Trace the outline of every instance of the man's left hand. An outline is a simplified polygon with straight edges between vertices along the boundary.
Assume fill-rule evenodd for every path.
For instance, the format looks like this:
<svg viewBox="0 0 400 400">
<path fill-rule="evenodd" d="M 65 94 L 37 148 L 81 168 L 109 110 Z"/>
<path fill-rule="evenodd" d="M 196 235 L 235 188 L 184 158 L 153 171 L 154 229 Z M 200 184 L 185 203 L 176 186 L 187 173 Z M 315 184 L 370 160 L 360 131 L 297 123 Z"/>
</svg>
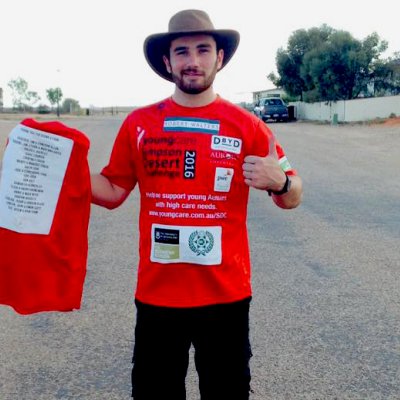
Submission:
<svg viewBox="0 0 400 400">
<path fill-rule="evenodd" d="M 243 169 L 244 181 L 248 186 L 263 190 L 268 190 L 278 191 L 282 189 L 285 183 L 286 179 L 285 173 L 284 173 L 279 164 L 279 158 L 276 149 L 276 141 L 274 136 L 272 136 L 269 145 L 269 150 L 267 156 L 263 157 L 251 155 L 245 157 L 243 165 Z"/>
</svg>

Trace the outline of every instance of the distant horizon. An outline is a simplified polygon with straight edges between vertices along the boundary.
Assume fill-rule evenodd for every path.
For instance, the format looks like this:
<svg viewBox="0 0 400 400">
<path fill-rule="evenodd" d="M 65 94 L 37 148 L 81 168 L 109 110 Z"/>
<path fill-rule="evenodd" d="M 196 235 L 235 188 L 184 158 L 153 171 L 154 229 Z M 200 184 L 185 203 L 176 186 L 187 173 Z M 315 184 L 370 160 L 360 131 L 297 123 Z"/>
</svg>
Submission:
<svg viewBox="0 0 400 400">
<path fill-rule="evenodd" d="M 149 103 L 145 105 L 109 105 L 103 106 L 92 104 L 88 106 L 82 106 L 80 103 L 79 105 L 81 109 L 104 109 L 119 108 L 117 109 L 137 108 L 144 107 L 153 103 Z M 36 109 L 43 105 L 51 109 L 55 109 L 57 107 L 51 105 L 48 101 L 44 102 L 39 102 L 32 106 L 27 105 L 27 109 L 28 108 Z M 0 101 L 0 112 L 2 109 L 9 110 L 18 110 L 14 106 L 10 105 L 7 106 L 3 104 L 3 107 Z M 243 100 L 234 102 L 227 99 L 235 104 L 248 103 L 252 103 L 252 99 L 248 101 Z M 65 99 L 66 98 L 62 98 L 60 105 L 62 104 Z M 75 100 L 79 103 L 79 99 L 72 99 Z M 155 102 L 157 102 L 164 100 L 160 99 Z M 258 91 L 252 92 L 252 94 L 257 92 Z M 164 98 L 172 97 L 170 96 Z M 260 90 L 263 91 L 265 90 Z"/>
</svg>

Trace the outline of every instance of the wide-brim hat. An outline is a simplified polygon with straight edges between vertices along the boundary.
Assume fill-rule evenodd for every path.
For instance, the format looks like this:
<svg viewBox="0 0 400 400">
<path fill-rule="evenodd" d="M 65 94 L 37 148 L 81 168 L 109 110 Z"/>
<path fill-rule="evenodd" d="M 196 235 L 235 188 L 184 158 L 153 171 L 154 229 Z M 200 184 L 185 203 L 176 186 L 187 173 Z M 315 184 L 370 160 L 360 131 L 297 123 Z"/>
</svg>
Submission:
<svg viewBox="0 0 400 400">
<path fill-rule="evenodd" d="M 223 49 L 224 53 L 223 63 L 220 70 L 229 62 L 236 50 L 240 40 L 240 36 L 237 31 L 228 29 L 215 29 L 207 13 L 200 10 L 183 10 L 171 17 L 168 28 L 168 32 L 155 34 L 148 36 L 144 43 L 144 53 L 147 61 L 153 70 L 164 79 L 172 81 L 172 76 L 167 70 L 163 58 L 164 55 L 169 55 L 169 50 L 171 41 L 181 36 L 192 35 L 205 34 L 213 36 L 216 40 L 218 49 Z"/>
</svg>

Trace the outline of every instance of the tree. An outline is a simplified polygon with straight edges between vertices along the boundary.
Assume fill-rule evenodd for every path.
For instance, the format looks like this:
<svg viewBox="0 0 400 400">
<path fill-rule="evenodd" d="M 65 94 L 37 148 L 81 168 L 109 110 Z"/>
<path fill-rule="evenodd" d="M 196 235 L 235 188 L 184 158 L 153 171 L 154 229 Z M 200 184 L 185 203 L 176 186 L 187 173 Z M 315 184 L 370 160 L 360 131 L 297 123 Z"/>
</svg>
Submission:
<svg viewBox="0 0 400 400">
<path fill-rule="evenodd" d="M 385 60 L 380 60 L 376 63 L 375 67 L 372 81 L 373 91 L 376 96 L 387 94 L 396 95 L 400 94 L 400 52 L 396 52 L 393 56 Z"/>
<path fill-rule="evenodd" d="M 368 93 L 370 82 L 378 71 L 380 56 L 387 47 L 387 42 L 381 40 L 375 32 L 362 41 L 354 38 L 349 32 L 336 30 L 326 25 L 322 25 L 321 27 L 295 31 L 289 39 L 287 49 L 278 49 L 276 60 L 279 77 L 272 74 L 268 76 L 276 84 L 282 87 L 289 95 L 297 96 L 306 101 L 333 101 L 356 98 L 362 93 Z"/>
<path fill-rule="evenodd" d="M 23 107 L 23 101 L 25 98 L 28 87 L 28 84 L 26 80 L 20 77 L 17 78 L 9 81 L 8 84 L 12 92 L 12 99 L 13 107 L 17 109 L 22 109 Z"/>
<path fill-rule="evenodd" d="M 28 91 L 26 94 L 26 98 L 28 102 L 31 106 L 34 106 L 37 102 L 41 100 L 41 98 L 38 94 L 37 92 L 33 91 Z"/>
<path fill-rule="evenodd" d="M 12 92 L 12 97 L 13 107 L 20 110 L 26 110 L 29 105 L 33 105 L 38 102 L 40 98 L 37 92 L 32 91 L 28 91 L 28 84 L 26 80 L 20 77 L 9 81 L 8 84 Z"/>
<path fill-rule="evenodd" d="M 334 101 L 357 97 L 363 87 L 365 71 L 360 58 L 361 43 L 356 40 L 347 32 L 338 31 L 331 34 L 329 39 L 318 48 L 311 50 L 304 56 L 301 68 L 301 76 L 311 79 L 316 96 L 321 100 Z"/>
<path fill-rule="evenodd" d="M 63 94 L 60 88 L 58 87 L 54 88 L 50 88 L 46 90 L 48 100 L 52 106 L 57 105 L 57 116 L 60 116 L 60 103 L 63 96 Z"/>
<path fill-rule="evenodd" d="M 324 24 L 319 28 L 312 28 L 308 30 L 301 29 L 294 32 L 289 39 L 287 49 L 280 48 L 277 52 L 276 63 L 279 76 L 272 73 L 267 76 L 276 86 L 284 88 L 286 93 L 294 97 L 298 97 L 303 101 L 303 93 L 313 89 L 313 83 L 311 77 L 301 75 L 300 70 L 304 56 L 309 52 L 321 46 L 327 40 L 333 29 Z"/>
</svg>

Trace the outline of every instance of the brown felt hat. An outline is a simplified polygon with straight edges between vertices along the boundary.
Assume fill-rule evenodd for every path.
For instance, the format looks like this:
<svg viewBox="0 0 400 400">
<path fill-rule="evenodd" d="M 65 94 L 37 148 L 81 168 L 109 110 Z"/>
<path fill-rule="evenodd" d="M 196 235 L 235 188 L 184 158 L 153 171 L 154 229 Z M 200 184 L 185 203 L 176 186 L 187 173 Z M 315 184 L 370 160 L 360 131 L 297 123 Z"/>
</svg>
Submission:
<svg viewBox="0 0 400 400">
<path fill-rule="evenodd" d="M 224 57 L 221 69 L 227 64 L 235 52 L 239 44 L 240 36 L 238 32 L 234 30 L 223 30 L 215 29 L 207 13 L 200 10 L 183 10 L 172 16 L 169 22 L 168 32 L 164 33 L 154 34 L 147 37 L 144 43 L 144 51 L 147 62 L 156 73 L 167 80 L 172 81 L 171 75 L 166 69 L 163 59 L 163 55 L 168 55 L 171 41 L 180 36 L 203 34 L 212 35 L 215 39 L 217 43 L 217 47 L 224 50 Z"/>
</svg>

